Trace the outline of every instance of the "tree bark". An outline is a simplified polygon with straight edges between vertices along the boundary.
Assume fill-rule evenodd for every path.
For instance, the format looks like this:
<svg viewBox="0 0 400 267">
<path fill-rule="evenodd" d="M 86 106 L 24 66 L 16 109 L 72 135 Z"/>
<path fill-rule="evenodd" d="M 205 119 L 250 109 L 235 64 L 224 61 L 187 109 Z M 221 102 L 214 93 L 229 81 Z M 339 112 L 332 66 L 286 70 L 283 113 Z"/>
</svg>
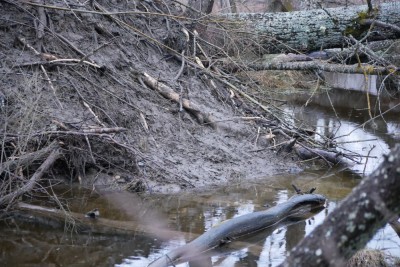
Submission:
<svg viewBox="0 0 400 267">
<path fill-rule="evenodd" d="M 308 236 L 304 239 L 294 248 L 281 266 L 285 267 L 292 266 L 345 266 L 346 261 L 358 250 L 364 247 L 373 236 L 379 228 L 383 227 L 389 220 L 400 213 L 400 145 L 397 145 L 385 159 L 378 169 L 362 181 L 352 192 L 325 220 L 323 224 L 319 226 Z"/>
<path fill-rule="evenodd" d="M 276 62 L 254 63 L 245 63 L 245 67 L 249 69 L 258 71 L 263 70 L 297 70 L 301 71 L 308 70 L 318 70 L 325 71 L 342 73 L 365 74 L 378 74 L 382 75 L 391 73 L 398 70 L 393 68 L 387 67 L 383 67 L 366 64 L 359 65 L 357 64 L 349 65 L 337 64 L 333 64 L 327 63 L 323 61 L 301 61 L 299 62 Z M 229 72 L 233 72 L 240 71 L 237 64 L 231 63 L 222 64 L 222 69 Z"/>
<path fill-rule="evenodd" d="M 369 14 L 367 5 L 335 8 L 319 9 L 305 11 L 301 11 L 277 13 L 249 13 L 223 14 L 218 17 L 234 21 L 235 29 L 241 28 L 240 31 L 250 33 L 263 48 L 265 48 L 267 53 L 279 53 L 298 50 L 305 51 L 310 51 L 333 47 L 341 47 L 343 44 L 343 36 L 350 34 L 357 38 L 366 34 L 370 27 L 361 23 L 361 19 L 374 19 L 387 24 L 396 24 L 400 19 L 400 3 L 384 3 L 377 6 L 376 11 Z M 395 37 L 395 32 L 385 30 L 375 25 L 374 34 L 370 34 L 370 39 L 389 39 Z M 238 27 L 238 21 L 243 23 Z"/>
</svg>

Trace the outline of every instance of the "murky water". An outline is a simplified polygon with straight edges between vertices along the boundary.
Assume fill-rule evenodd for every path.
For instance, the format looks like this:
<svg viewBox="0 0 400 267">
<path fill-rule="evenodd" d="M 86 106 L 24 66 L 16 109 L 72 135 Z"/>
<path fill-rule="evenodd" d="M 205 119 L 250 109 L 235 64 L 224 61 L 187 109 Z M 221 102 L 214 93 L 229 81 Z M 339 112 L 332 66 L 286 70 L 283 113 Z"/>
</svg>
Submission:
<svg viewBox="0 0 400 267">
<path fill-rule="evenodd" d="M 293 96 L 285 110 L 293 113 L 293 119 L 298 119 L 310 125 L 315 125 L 318 133 L 325 136 L 335 136 L 339 148 L 345 151 L 351 150 L 369 158 L 359 157 L 360 164 L 353 165 L 351 170 L 341 171 L 333 169 L 324 171 L 307 171 L 294 175 L 283 175 L 258 179 L 252 182 L 242 182 L 221 188 L 215 191 L 183 193 L 172 196 L 160 196 L 154 195 L 142 197 L 123 198 L 96 195 L 87 190 L 79 189 L 67 190 L 62 197 L 63 201 L 68 201 L 72 210 L 82 213 L 96 207 L 100 209 L 102 217 L 117 220 L 129 220 L 152 227 L 153 232 L 145 234 L 140 232 L 128 236 L 76 234 L 70 229 L 61 230 L 10 221 L 0 226 L 0 266 L 145 266 L 170 250 L 186 243 L 222 221 L 284 202 L 294 194 L 290 184 L 294 184 L 305 190 L 316 187 L 318 193 L 325 195 L 328 199 L 327 208 L 309 220 L 277 229 L 271 234 L 247 243 L 235 250 L 216 255 L 203 262 L 203 266 L 275 266 L 282 262 L 286 253 L 317 226 L 359 182 L 363 173 L 368 174 L 382 161 L 382 155 L 400 139 L 400 108 L 395 100 L 382 100 L 379 106 L 375 105 L 377 98 L 370 98 L 372 105 L 379 108 L 371 111 L 373 117 L 390 108 L 394 110 L 364 125 L 361 123 L 370 119 L 370 115 L 365 109 L 366 98 L 364 94 L 349 92 L 345 95 L 332 91 L 315 96 L 307 106 L 302 106 L 310 97 L 299 95 Z M 400 257 L 400 239 L 388 225 L 378 232 L 368 244 L 368 248 L 381 249 L 391 255 Z M 169 238 L 163 239 L 158 233 L 163 227 L 176 231 Z M 162 226 L 161 221 L 168 223 Z"/>
</svg>

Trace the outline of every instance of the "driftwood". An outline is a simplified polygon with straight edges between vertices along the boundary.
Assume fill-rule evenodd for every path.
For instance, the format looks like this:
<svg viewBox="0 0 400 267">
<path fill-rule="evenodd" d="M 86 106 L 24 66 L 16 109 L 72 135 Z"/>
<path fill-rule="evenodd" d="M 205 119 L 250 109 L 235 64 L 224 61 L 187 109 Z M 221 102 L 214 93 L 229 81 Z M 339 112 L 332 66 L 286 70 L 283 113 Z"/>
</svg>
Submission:
<svg viewBox="0 0 400 267">
<path fill-rule="evenodd" d="M 343 154 L 338 152 L 333 152 L 315 148 L 309 148 L 303 145 L 295 144 L 293 147 L 294 150 L 299 157 L 304 160 L 316 158 L 321 158 L 326 161 L 333 164 L 347 164 L 348 162 L 343 156 Z"/>
<path fill-rule="evenodd" d="M 308 147 L 302 144 L 297 143 L 297 139 L 294 138 L 290 140 L 283 143 L 280 149 L 286 152 L 290 152 L 294 150 L 297 155 L 303 160 L 316 159 L 322 159 L 329 164 L 342 164 L 347 165 L 351 163 L 349 161 L 342 153 L 338 152 L 328 151 L 321 149 Z"/>
<path fill-rule="evenodd" d="M 207 123 L 213 127 L 215 127 L 214 119 L 210 115 L 203 112 L 197 106 L 187 99 L 184 99 L 170 87 L 160 82 L 146 73 L 143 73 L 143 79 L 144 83 L 151 88 L 156 91 L 166 98 L 171 100 L 177 103 L 181 103 L 184 109 L 194 116 L 198 121 L 201 124 Z"/>
<path fill-rule="evenodd" d="M 25 193 L 31 191 L 34 187 L 36 183 L 40 180 L 43 175 L 53 164 L 62 154 L 60 148 L 55 148 L 50 154 L 47 158 L 36 171 L 32 176 L 23 186 L 18 188 L 10 193 L 0 197 L 0 207 L 5 205 L 9 205 L 16 199 Z"/>
<path fill-rule="evenodd" d="M 384 157 L 384 162 L 369 176 L 362 181 L 352 192 L 346 199 L 344 199 L 334 211 L 328 215 L 324 222 L 320 225 L 294 248 L 281 266 L 345 266 L 346 261 L 360 249 L 364 247 L 371 238 L 373 237 L 377 230 L 384 226 L 387 222 L 400 213 L 400 145 L 396 145 L 389 155 Z"/>
</svg>

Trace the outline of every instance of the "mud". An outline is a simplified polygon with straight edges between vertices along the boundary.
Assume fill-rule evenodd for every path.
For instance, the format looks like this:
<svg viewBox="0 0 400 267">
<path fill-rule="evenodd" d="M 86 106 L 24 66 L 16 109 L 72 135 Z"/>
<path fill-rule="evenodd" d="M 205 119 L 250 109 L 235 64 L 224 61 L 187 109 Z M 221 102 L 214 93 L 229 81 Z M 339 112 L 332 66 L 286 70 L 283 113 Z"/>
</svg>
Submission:
<svg viewBox="0 0 400 267">
<path fill-rule="evenodd" d="M 0 1 L 0 89 L 4 103 L 0 115 L 0 136 L 2 144 L 2 162 L 36 151 L 56 140 L 63 149 L 64 158 L 56 162 L 46 177 L 71 182 L 78 182 L 89 187 L 93 185 L 109 188 L 122 188 L 134 191 L 171 192 L 193 188 L 205 188 L 237 181 L 300 170 L 294 157 L 276 153 L 272 150 L 252 151 L 274 144 L 265 138 L 269 128 L 259 122 L 232 119 L 237 117 L 268 115 L 247 104 L 236 95 L 234 102 L 229 97 L 231 90 L 217 80 L 215 88 L 209 85 L 209 79 L 199 71 L 186 66 L 178 79 L 174 79 L 181 67 L 181 62 L 172 56 L 171 49 L 181 51 L 182 26 L 190 26 L 191 22 L 169 17 L 140 13 L 119 14 L 113 16 L 58 9 L 50 6 L 67 7 L 56 1 L 46 1 L 47 8 L 11 1 Z M 140 82 L 140 77 L 145 72 L 174 89 L 178 94 L 194 103 L 206 114 L 211 114 L 216 122 L 216 128 L 201 124 L 190 114 L 180 109 L 179 103 L 175 103 Z M 182 9 L 173 2 L 154 3 L 142 1 L 136 5 L 131 1 L 97 1 L 101 6 L 110 12 L 122 11 L 161 12 L 178 16 Z M 122 127 L 127 131 L 111 133 L 82 134 L 82 130 Z M 100 12 L 99 7 L 68 0 L 69 8 Z M 44 52 L 60 59 L 78 59 L 78 62 L 56 62 L 46 61 Z M 34 165 L 20 169 L 20 174 L 27 178 L 36 170 Z M 99 65 L 94 67 L 83 60 Z M 29 45 L 41 54 L 37 55 Z M 276 125 L 280 122 L 271 119 Z"/>
</svg>

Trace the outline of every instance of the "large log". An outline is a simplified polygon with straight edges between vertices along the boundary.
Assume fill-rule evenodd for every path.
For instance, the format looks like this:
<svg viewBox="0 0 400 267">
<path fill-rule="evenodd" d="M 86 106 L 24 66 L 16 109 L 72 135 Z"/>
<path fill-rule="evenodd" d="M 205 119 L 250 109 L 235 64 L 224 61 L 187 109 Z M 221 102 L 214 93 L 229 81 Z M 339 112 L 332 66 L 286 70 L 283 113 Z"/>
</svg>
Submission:
<svg viewBox="0 0 400 267">
<path fill-rule="evenodd" d="M 235 23 L 235 29 L 240 28 L 236 22 L 242 22 L 242 29 L 254 36 L 257 42 L 270 53 L 292 52 L 296 50 L 305 51 L 310 51 L 333 47 L 341 47 L 343 44 L 343 36 L 351 34 L 357 38 L 361 36 L 367 32 L 369 28 L 362 20 L 373 18 L 381 22 L 388 24 L 397 24 L 400 20 L 400 3 L 394 2 L 392 3 L 384 3 L 376 6 L 373 13 L 368 14 L 368 6 L 364 5 L 347 7 L 319 9 L 303 11 L 270 13 L 248 13 L 226 14 L 220 15 L 219 18 L 231 20 Z M 394 31 L 387 31 L 382 28 L 376 26 L 370 39 L 388 39 L 396 37 Z"/>
<path fill-rule="evenodd" d="M 373 236 L 377 230 L 384 226 L 387 222 L 400 214 L 400 145 L 397 145 L 385 159 L 379 168 L 361 182 L 343 202 L 325 219 L 324 223 L 320 225 L 308 236 L 297 245 L 290 253 L 281 267 L 296 266 L 345 266 L 346 261 L 358 250 L 364 247 Z"/>
<path fill-rule="evenodd" d="M 150 224 L 142 225 L 135 221 L 120 221 L 97 217 L 95 219 L 86 217 L 84 214 L 40 206 L 19 202 L 15 207 L 15 212 L 9 215 L 14 215 L 14 219 L 28 222 L 54 228 L 63 228 L 70 223 L 74 225 L 74 229 L 80 233 L 87 233 L 109 235 L 134 235 L 138 233 L 146 233 L 155 237 L 168 240 L 174 237 L 182 235 L 182 232 L 178 232 L 171 230 L 163 229 L 154 227 Z"/>
</svg>

